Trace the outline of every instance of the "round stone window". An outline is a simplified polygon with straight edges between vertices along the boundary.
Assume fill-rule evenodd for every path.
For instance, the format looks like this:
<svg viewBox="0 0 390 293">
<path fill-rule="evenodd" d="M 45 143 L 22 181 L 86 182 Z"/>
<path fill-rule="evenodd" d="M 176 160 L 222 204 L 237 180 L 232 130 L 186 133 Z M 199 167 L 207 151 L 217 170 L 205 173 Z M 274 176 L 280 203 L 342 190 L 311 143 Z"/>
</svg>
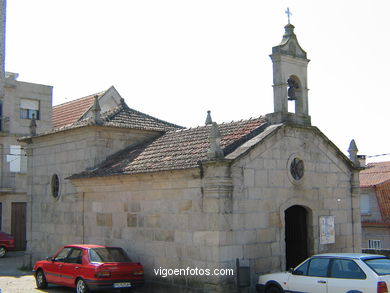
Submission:
<svg viewBox="0 0 390 293">
<path fill-rule="evenodd" d="M 298 158 L 294 157 L 296 158 L 293 158 L 290 164 L 290 173 L 293 179 L 296 180 L 301 180 L 304 175 L 304 164 L 302 160 Z"/>
<path fill-rule="evenodd" d="M 55 198 L 57 199 L 59 197 L 60 193 L 60 183 L 59 178 L 57 174 L 54 174 L 51 179 L 51 195 Z"/>
</svg>

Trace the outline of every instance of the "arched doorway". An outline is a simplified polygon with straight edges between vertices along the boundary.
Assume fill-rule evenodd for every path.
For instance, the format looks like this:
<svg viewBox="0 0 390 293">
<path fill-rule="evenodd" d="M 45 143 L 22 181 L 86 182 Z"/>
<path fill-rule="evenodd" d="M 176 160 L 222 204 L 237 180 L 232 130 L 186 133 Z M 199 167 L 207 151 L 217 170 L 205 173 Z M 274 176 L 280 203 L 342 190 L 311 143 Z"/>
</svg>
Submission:
<svg viewBox="0 0 390 293">
<path fill-rule="evenodd" d="M 300 263 L 308 257 L 308 239 L 307 216 L 308 212 L 303 206 L 295 205 L 285 210 L 285 233 L 286 255 L 286 271 L 290 268 L 294 267 Z"/>
</svg>

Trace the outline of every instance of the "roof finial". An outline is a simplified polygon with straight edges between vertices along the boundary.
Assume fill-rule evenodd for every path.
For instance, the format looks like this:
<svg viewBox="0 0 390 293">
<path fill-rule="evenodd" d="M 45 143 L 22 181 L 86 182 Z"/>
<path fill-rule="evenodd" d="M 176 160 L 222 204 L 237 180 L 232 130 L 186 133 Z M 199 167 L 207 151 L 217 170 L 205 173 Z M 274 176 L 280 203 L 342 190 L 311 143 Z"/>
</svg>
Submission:
<svg viewBox="0 0 390 293">
<path fill-rule="evenodd" d="M 207 117 L 205 123 L 207 125 L 212 124 L 211 111 L 207 111 Z"/>
<path fill-rule="evenodd" d="M 289 8 L 287 8 L 285 12 L 287 14 L 288 20 L 288 24 L 290 24 L 290 18 L 292 14 L 293 13 L 291 13 Z"/>
<path fill-rule="evenodd" d="M 210 143 L 210 147 L 208 150 L 208 158 L 211 159 L 222 159 L 224 156 L 223 150 L 222 150 L 220 142 L 221 142 L 221 135 L 218 126 L 216 122 L 212 122 L 209 137 Z"/>
<path fill-rule="evenodd" d="M 349 157 L 352 162 L 358 165 L 359 163 L 357 153 L 358 153 L 358 149 L 357 147 L 354 139 L 352 139 L 350 143 L 348 151 L 350 156 Z"/>
<path fill-rule="evenodd" d="M 29 126 L 30 130 L 30 134 L 31 136 L 35 136 L 36 134 L 36 130 L 37 126 L 36 122 L 35 113 L 33 113 L 32 116 L 32 118 Z"/>
<path fill-rule="evenodd" d="M 102 120 L 100 114 L 101 108 L 98 99 L 98 97 L 100 96 L 96 95 L 94 97 L 94 103 L 92 107 L 93 118 L 96 125 L 97 124 L 101 124 L 102 122 Z"/>
</svg>

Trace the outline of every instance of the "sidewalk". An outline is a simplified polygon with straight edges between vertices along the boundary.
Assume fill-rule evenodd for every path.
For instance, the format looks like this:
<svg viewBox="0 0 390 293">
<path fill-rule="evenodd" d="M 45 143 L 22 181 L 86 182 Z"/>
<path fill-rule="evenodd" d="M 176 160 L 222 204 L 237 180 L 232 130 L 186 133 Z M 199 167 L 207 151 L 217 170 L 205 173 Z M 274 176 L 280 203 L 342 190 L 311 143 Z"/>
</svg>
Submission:
<svg viewBox="0 0 390 293">
<path fill-rule="evenodd" d="M 17 277 L 27 275 L 32 275 L 32 271 L 20 271 L 19 268 L 21 268 L 23 264 L 24 256 L 24 251 L 10 251 L 2 258 L 0 258 L 0 276 L 8 276 Z"/>
</svg>

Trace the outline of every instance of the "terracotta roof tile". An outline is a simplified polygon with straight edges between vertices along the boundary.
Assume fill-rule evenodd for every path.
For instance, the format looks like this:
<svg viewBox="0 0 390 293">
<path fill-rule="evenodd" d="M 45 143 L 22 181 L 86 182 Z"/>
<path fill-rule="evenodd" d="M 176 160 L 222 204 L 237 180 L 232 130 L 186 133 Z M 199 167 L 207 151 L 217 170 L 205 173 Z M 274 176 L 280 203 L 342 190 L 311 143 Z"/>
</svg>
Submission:
<svg viewBox="0 0 390 293">
<path fill-rule="evenodd" d="M 376 195 L 378 203 L 379 208 L 381 212 L 383 222 L 390 223 L 390 182 L 386 182 L 386 183 L 381 184 L 375 188 L 376 192 Z"/>
<path fill-rule="evenodd" d="M 363 187 L 368 187 L 377 185 L 387 181 L 390 180 L 390 162 L 375 162 L 377 163 L 372 163 L 368 164 L 366 169 L 360 172 L 360 186 Z"/>
<path fill-rule="evenodd" d="M 170 131 L 153 141 L 134 147 L 123 150 L 113 155 L 93 170 L 84 172 L 71 176 L 71 178 L 102 176 L 151 172 L 192 168 L 197 167 L 199 161 L 207 160 L 207 151 L 209 147 L 209 141 L 210 125 L 200 127 Z M 266 120 L 260 116 L 260 118 L 228 123 L 220 124 L 219 127 L 222 139 L 221 144 L 225 155 L 231 152 L 243 143 L 258 134 L 262 131 L 262 126 L 266 125 Z"/>
<path fill-rule="evenodd" d="M 100 97 L 107 91 L 104 91 L 99 93 L 88 96 L 67 102 L 59 105 L 53 106 L 52 110 L 52 114 L 53 128 L 57 128 L 74 123 L 80 119 L 86 111 L 88 111 L 93 104 L 94 100 L 94 96 L 98 95 Z"/>
<path fill-rule="evenodd" d="M 183 127 L 167 122 L 143 113 L 130 108 L 126 104 L 123 99 L 119 106 L 118 106 L 101 114 L 102 122 L 99 126 L 133 129 L 155 131 L 165 132 L 171 130 L 182 129 Z M 38 137 L 69 130 L 89 126 L 96 125 L 96 123 L 92 117 L 88 117 L 70 124 L 65 125 L 39 134 L 33 137 Z M 20 138 L 20 140 L 32 138 L 29 136 Z"/>
</svg>

